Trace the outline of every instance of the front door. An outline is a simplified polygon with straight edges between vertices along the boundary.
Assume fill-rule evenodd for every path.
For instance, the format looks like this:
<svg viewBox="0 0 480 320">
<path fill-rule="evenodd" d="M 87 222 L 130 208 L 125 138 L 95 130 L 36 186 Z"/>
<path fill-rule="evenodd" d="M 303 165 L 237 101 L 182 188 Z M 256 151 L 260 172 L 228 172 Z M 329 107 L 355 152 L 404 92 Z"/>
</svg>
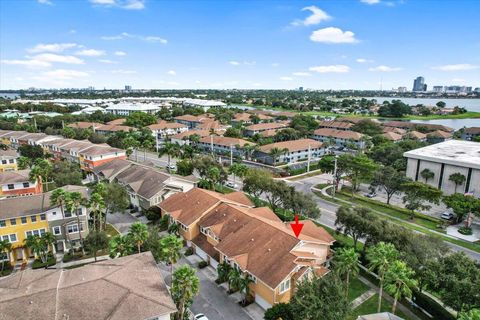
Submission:
<svg viewBox="0 0 480 320">
<path fill-rule="evenodd" d="M 15 251 L 15 256 L 17 261 L 19 260 L 23 260 L 24 256 L 24 253 L 23 248 L 16 248 Z"/>
<path fill-rule="evenodd" d="M 64 245 L 63 241 L 57 241 L 56 246 L 55 244 L 56 250 L 56 252 L 64 252 Z"/>
</svg>

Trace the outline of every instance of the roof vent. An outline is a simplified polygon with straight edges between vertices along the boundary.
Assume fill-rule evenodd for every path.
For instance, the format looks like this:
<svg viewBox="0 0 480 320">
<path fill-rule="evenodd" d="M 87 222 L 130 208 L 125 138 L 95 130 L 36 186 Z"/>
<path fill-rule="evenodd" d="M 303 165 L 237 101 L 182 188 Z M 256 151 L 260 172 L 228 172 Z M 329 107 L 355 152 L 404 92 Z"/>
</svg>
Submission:
<svg viewBox="0 0 480 320">
<path fill-rule="evenodd" d="M 271 252 L 271 248 L 268 248 L 268 252 Z"/>
<path fill-rule="evenodd" d="M 251 238 L 252 243 L 254 240 L 254 238 Z"/>
<path fill-rule="evenodd" d="M 232 220 L 235 222 L 237 222 L 237 219 Z M 253 240 L 253 239 L 252 238 L 252 240 Z"/>
</svg>

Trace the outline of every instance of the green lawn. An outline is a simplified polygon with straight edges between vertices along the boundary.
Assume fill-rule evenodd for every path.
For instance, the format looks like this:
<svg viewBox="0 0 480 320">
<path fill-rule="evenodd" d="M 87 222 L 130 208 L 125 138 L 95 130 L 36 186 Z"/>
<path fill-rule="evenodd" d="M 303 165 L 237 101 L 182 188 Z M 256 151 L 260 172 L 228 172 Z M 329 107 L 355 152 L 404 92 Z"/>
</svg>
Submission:
<svg viewBox="0 0 480 320">
<path fill-rule="evenodd" d="M 355 278 L 350 282 L 349 286 L 349 290 L 348 297 L 349 301 L 352 301 L 357 298 L 364 293 L 369 290 L 369 287 L 358 279 L 359 278 Z"/>
<path fill-rule="evenodd" d="M 117 235 L 119 235 L 119 232 L 110 224 L 106 224 L 105 232 L 106 232 L 108 237 L 111 238 Z"/>
<path fill-rule="evenodd" d="M 352 311 L 352 314 L 346 320 L 356 320 L 358 316 L 377 313 L 378 301 L 378 294 L 376 294 Z M 391 304 L 383 298 L 381 309 L 381 312 L 391 312 L 392 308 L 392 304 Z M 397 305 L 396 315 L 406 320 L 410 320 L 413 318 L 408 317 L 399 310 Z"/>
</svg>

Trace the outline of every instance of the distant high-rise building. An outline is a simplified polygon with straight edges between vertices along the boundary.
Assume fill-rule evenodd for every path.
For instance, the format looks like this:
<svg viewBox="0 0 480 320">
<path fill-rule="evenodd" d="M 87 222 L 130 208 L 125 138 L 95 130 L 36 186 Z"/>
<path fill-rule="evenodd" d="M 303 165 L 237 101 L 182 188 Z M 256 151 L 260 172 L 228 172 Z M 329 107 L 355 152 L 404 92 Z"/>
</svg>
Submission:
<svg viewBox="0 0 480 320">
<path fill-rule="evenodd" d="M 298 90 L 299 91 L 301 92 L 305 89 L 303 87 L 299 87 Z"/>
<path fill-rule="evenodd" d="M 426 86 L 424 77 L 418 76 L 414 81 L 413 87 L 412 91 L 426 91 Z"/>
<path fill-rule="evenodd" d="M 404 93 L 407 92 L 407 87 L 398 87 L 397 91 L 400 93 Z"/>
<path fill-rule="evenodd" d="M 474 92 L 479 93 L 480 93 L 480 87 L 476 87 L 474 90 Z"/>
<path fill-rule="evenodd" d="M 128 85 L 125 85 L 125 91 L 131 91 L 132 90 L 132 86 Z"/>
<path fill-rule="evenodd" d="M 444 86 L 433 86 L 433 92 L 439 93 L 444 92 Z"/>
</svg>

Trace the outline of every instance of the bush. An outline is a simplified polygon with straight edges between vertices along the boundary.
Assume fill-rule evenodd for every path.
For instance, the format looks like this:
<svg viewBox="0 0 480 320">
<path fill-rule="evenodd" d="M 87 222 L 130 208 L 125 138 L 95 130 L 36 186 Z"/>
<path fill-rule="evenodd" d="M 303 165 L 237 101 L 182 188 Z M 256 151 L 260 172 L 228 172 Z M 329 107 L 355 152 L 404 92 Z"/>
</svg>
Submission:
<svg viewBox="0 0 480 320">
<path fill-rule="evenodd" d="M 184 254 L 185 256 L 189 256 L 193 255 L 194 252 L 192 247 L 188 247 L 185 252 Z"/>
<path fill-rule="evenodd" d="M 293 314 L 291 310 L 290 304 L 284 303 L 279 303 L 274 305 L 265 312 L 264 317 L 265 320 L 276 320 L 280 319 L 287 320 L 292 320 L 294 319 Z"/>
<path fill-rule="evenodd" d="M 46 263 L 43 263 L 40 259 L 36 259 L 33 263 L 32 265 L 32 269 L 36 269 L 43 268 L 55 265 L 56 263 L 56 258 L 51 254 L 49 254 L 48 258 Z"/>
<path fill-rule="evenodd" d="M 169 221 L 169 217 L 168 215 L 164 215 L 164 216 L 160 218 L 158 226 L 159 226 L 160 231 L 166 231 L 168 228 Z"/>
<path fill-rule="evenodd" d="M 63 257 L 62 261 L 64 262 L 62 263 L 66 263 L 72 261 L 74 257 L 73 254 L 69 253 L 66 253 Z"/>
<path fill-rule="evenodd" d="M 464 235 L 472 235 L 473 233 L 473 232 L 472 228 L 463 226 L 458 229 L 458 232 Z"/>
<path fill-rule="evenodd" d="M 198 264 L 198 268 L 201 269 L 202 269 L 208 266 L 208 262 L 204 261 L 200 261 Z"/>
<path fill-rule="evenodd" d="M 145 216 L 149 221 L 156 222 L 159 220 L 160 220 L 160 212 L 157 210 L 151 208 L 151 209 L 146 210 L 144 213 Z"/>
<path fill-rule="evenodd" d="M 413 294 L 414 302 L 419 306 L 424 309 L 433 316 L 434 320 L 435 319 L 454 320 L 456 318 L 442 306 L 434 300 L 422 293 L 414 290 Z"/>
<path fill-rule="evenodd" d="M 14 268 L 8 261 L 4 261 L 4 264 L 3 271 L 0 271 L 0 277 L 9 275 L 10 274 L 13 272 Z"/>
</svg>

